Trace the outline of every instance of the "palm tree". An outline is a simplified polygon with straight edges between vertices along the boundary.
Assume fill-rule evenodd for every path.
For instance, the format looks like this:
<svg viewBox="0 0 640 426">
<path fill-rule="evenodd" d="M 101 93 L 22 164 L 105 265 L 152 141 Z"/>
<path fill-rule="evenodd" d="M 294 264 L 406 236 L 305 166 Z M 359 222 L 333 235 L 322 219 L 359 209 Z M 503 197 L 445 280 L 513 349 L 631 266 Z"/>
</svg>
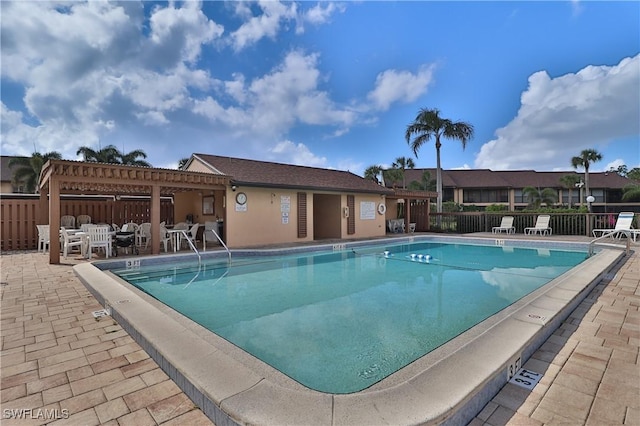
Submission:
<svg viewBox="0 0 640 426">
<path fill-rule="evenodd" d="M 399 157 L 392 163 L 392 167 L 396 169 L 402 170 L 403 189 L 406 189 L 406 185 L 405 172 L 406 169 L 411 169 L 415 168 L 415 162 L 410 158 L 403 157 Z"/>
<path fill-rule="evenodd" d="M 178 163 L 178 169 L 181 170 L 185 167 L 190 158 L 191 157 L 187 157 L 180 159 Z"/>
<path fill-rule="evenodd" d="M 367 179 L 371 180 L 377 183 L 380 183 L 378 176 L 382 173 L 383 169 L 383 167 L 379 165 L 372 165 L 365 170 L 364 174 L 364 178 Z"/>
<path fill-rule="evenodd" d="M 78 149 L 76 155 L 82 155 L 84 160 L 88 162 L 98 162 L 112 164 L 119 164 L 151 167 L 151 165 L 147 162 L 143 160 L 139 160 L 138 157 L 146 158 L 147 156 L 145 152 L 141 150 L 135 150 L 125 154 L 121 152 L 113 145 L 109 145 L 96 151 L 89 147 L 83 146 Z"/>
<path fill-rule="evenodd" d="M 627 201 L 640 201 L 640 184 L 636 183 L 630 183 L 623 188 L 623 193 L 622 200 Z"/>
<path fill-rule="evenodd" d="M 579 167 L 583 167 L 585 170 L 585 178 L 584 180 L 585 184 L 586 196 L 591 195 L 590 191 L 589 180 L 589 169 L 591 164 L 598 161 L 602 160 L 602 155 L 597 151 L 593 149 L 587 149 L 582 151 L 579 156 L 572 157 L 571 161 L 571 165 L 576 169 Z"/>
<path fill-rule="evenodd" d="M 401 169 L 393 168 L 389 169 L 385 169 L 382 171 L 382 175 L 385 182 L 387 184 L 391 183 L 391 185 L 394 189 L 396 187 L 396 183 L 403 179 L 403 174 Z"/>
<path fill-rule="evenodd" d="M 406 141 L 409 143 L 416 157 L 419 149 L 423 144 L 434 138 L 435 142 L 437 158 L 436 180 L 437 204 L 437 212 L 442 214 L 442 175 L 440 155 L 440 149 L 442 145 L 441 138 L 446 138 L 458 140 L 462 143 L 463 149 L 466 147 L 466 143 L 473 137 L 474 129 L 472 125 L 463 121 L 456 122 L 440 117 L 440 111 L 437 109 L 423 109 L 419 111 L 414 122 L 408 125 L 405 134 Z M 413 135 L 414 137 L 413 141 L 410 140 Z"/>
<path fill-rule="evenodd" d="M 146 159 L 148 155 L 144 151 L 137 149 L 139 150 L 134 150 L 127 153 L 120 153 L 120 160 L 123 165 L 131 165 L 136 166 L 151 167 L 151 164 L 144 160 L 139 159 L 139 157 Z"/>
<path fill-rule="evenodd" d="M 571 175 L 565 175 L 560 178 L 560 181 L 563 186 L 568 189 L 568 207 L 571 208 L 572 192 L 573 188 L 579 183 L 580 179 L 577 175 L 573 174 L 569 174 Z"/>
<path fill-rule="evenodd" d="M 636 167 L 632 169 L 627 173 L 627 178 L 640 182 L 640 167 Z"/>
<path fill-rule="evenodd" d="M 115 164 L 119 164 L 121 155 L 120 151 L 113 145 L 109 145 L 96 151 L 89 147 L 85 146 L 80 147 L 77 151 L 76 155 L 82 155 L 85 162 L 97 162 Z"/>
<path fill-rule="evenodd" d="M 408 188 L 414 190 L 435 191 L 436 185 L 435 180 L 431 180 L 431 176 L 429 171 L 424 171 L 421 177 L 421 181 L 413 181 L 409 183 Z"/>
<path fill-rule="evenodd" d="M 13 181 L 15 185 L 22 183 L 25 185 L 24 191 L 27 193 L 33 193 L 37 192 L 37 185 L 43 165 L 50 159 L 63 159 L 60 153 L 54 151 L 43 154 L 36 152 L 32 153 L 31 157 L 15 157 L 10 159 L 7 166 L 11 169 L 17 167 L 13 174 Z"/>
<path fill-rule="evenodd" d="M 529 186 L 524 188 L 523 189 L 523 193 L 529 200 L 529 206 L 537 209 L 543 204 L 549 206 L 553 205 L 556 201 L 557 197 L 556 191 L 551 188 L 546 188 L 542 189 Z"/>
</svg>

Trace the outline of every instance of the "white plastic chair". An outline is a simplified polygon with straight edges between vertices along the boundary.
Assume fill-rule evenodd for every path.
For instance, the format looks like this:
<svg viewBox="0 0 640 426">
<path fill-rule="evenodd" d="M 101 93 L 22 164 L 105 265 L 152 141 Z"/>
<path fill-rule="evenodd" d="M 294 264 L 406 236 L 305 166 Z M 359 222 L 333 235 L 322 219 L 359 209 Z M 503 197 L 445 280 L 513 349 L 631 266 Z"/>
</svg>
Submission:
<svg viewBox="0 0 640 426">
<path fill-rule="evenodd" d="M 60 220 L 60 226 L 63 227 L 70 229 L 75 229 L 76 225 L 76 219 L 74 216 L 68 215 L 63 215 Z"/>
<path fill-rule="evenodd" d="M 36 225 L 38 232 L 38 252 L 42 251 L 44 253 L 49 249 L 50 241 L 50 229 L 49 225 Z"/>
<path fill-rule="evenodd" d="M 76 219 L 76 226 L 80 227 L 81 225 L 86 224 L 90 224 L 92 220 L 90 215 L 78 215 Z"/>
<path fill-rule="evenodd" d="M 62 237 L 63 251 L 63 257 L 67 258 L 68 254 L 73 252 L 74 247 L 78 249 L 78 253 L 82 254 L 83 244 L 82 237 L 70 234 L 68 230 L 64 227 L 62 227 L 60 232 Z"/>
<path fill-rule="evenodd" d="M 168 252 L 168 245 L 169 243 L 174 244 L 171 237 L 167 231 L 167 229 L 164 225 L 160 225 L 160 241 L 164 246 L 165 253 Z"/>
<path fill-rule="evenodd" d="M 151 223 L 147 222 L 140 224 L 136 232 L 136 244 L 139 248 L 144 244 L 145 251 L 147 249 L 152 237 L 151 234 Z"/>
<path fill-rule="evenodd" d="M 105 253 L 105 257 L 109 258 L 111 253 L 112 247 L 112 235 L 109 226 L 95 226 L 87 228 L 88 241 L 87 258 L 91 257 L 94 248 L 100 249 L 104 249 Z"/>
<path fill-rule="evenodd" d="M 195 247 L 196 243 L 196 238 L 198 230 L 200 226 L 200 223 L 196 223 L 191 226 L 191 227 L 188 232 L 186 232 L 188 240 L 190 240 L 194 245 Z"/>
</svg>

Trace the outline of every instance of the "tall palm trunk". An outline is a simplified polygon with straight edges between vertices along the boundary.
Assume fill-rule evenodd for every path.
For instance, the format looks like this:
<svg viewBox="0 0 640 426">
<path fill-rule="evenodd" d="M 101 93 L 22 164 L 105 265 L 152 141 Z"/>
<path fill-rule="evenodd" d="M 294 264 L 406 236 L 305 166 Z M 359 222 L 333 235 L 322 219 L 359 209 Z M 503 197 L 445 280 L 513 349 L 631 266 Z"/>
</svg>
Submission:
<svg viewBox="0 0 640 426">
<path fill-rule="evenodd" d="M 441 165 L 440 152 L 441 144 L 440 140 L 438 136 L 436 136 L 435 147 L 436 145 L 437 163 L 436 177 L 437 183 L 436 191 L 437 193 L 437 200 L 436 209 L 438 214 L 437 219 L 437 226 L 440 227 L 441 225 L 442 202 L 443 194 L 442 174 Z"/>
</svg>

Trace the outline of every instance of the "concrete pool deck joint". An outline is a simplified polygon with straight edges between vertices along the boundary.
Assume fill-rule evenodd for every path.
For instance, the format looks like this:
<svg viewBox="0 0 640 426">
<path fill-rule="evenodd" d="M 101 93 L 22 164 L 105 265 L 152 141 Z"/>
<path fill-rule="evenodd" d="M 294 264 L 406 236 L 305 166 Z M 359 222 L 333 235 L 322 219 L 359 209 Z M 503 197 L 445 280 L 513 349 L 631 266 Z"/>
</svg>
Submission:
<svg viewBox="0 0 640 426">
<path fill-rule="evenodd" d="M 457 343 L 452 341 L 369 388 L 353 394 L 335 395 L 310 390 L 169 309 L 147 295 L 89 263 L 77 265 L 74 269 L 80 278 L 101 303 L 111 305 L 113 316 L 141 345 L 216 424 L 377 424 L 382 423 L 405 424 L 454 422 L 460 419 L 471 419 L 507 380 L 507 367 L 515 356 L 522 356 L 522 364 L 553 331 L 580 301 L 587 292 L 622 256 L 620 251 L 604 250 L 577 267 L 497 315 L 484 329 L 473 331 Z M 124 304 L 115 304 L 119 300 L 130 300 Z"/>
</svg>

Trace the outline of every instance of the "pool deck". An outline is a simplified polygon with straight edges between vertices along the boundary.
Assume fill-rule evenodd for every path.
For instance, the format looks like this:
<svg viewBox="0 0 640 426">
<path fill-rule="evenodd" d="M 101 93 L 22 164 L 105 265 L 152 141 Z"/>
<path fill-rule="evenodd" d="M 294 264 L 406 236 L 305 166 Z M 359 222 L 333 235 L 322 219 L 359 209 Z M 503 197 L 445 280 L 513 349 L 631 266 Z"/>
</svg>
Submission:
<svg viewBox="0 0 640 426">
<path fill-rule="evenodd" d="M 95 319 L 92 313 L 103 308 L 75 275 L 72 266 L 87 261 L 74 258 L 62 259 L 61 265 L 48 265 L 48 255 L 32 252 L 2 254 L 0 258 L 1 286 L 0 361 L 2 425 L 61 424 L 125 424 L 206 425 L 212 423 L 133 339 L 110 317 Z M 639 242 L 631 246 L 636 250 L 609 279 L 598 284 L 561 325 L 531 357 L 524 367 L 545 375 L 532 392 L 508 383 L 469 424 L 476 425 L 538 425 L 547 424 L 640 425 L 640 269 Z M 475 235 L 480 237 L 495 238 L 492 234 Z M 556 237 L 532 237 L 549 240 Z"/>
</svg>

